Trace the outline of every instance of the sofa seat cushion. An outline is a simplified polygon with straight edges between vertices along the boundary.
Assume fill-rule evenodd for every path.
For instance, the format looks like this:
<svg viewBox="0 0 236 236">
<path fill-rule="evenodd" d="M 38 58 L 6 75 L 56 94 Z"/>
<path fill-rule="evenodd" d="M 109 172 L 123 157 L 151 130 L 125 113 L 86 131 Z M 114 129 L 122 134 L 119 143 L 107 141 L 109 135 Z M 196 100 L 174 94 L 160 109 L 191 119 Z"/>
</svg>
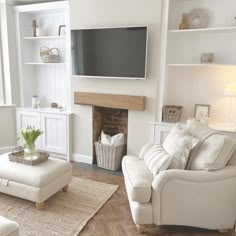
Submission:
<svg viewBox="0 0 236 236">
<path fill-rule="evenodd" d="M 49 158 L 49 160 L 34 166 L 25 165 L 9 161 L 8 154 L 0 155 L 0 178 L 7 181 L 12 181 L 38 188 L 42 188 L 53 181 L 57 179 L 64 174 L 71 171 L 72 167 L 70 163 L 63 160 L 58 159 L 54 158 Z"/>
<path fill-rule="evenodd" d="M 147 167 L 144 161 L 133 156 L 125 156 L 122 161 L 122 168 L 124 176 L 127 193 L 130 200 L 142 203 L 150 202 L 152 189 L 151 188 L 152 183 L 153 179 L 153 175 L 152 174 Z"/>
<path fill-rule="evenodd" d="M 1 216 L 0 217 L 0 236 L 15 236 L 19 235 L 18 223 L 17 225 L 17 223 L 5 218 Z"/>
</svg>

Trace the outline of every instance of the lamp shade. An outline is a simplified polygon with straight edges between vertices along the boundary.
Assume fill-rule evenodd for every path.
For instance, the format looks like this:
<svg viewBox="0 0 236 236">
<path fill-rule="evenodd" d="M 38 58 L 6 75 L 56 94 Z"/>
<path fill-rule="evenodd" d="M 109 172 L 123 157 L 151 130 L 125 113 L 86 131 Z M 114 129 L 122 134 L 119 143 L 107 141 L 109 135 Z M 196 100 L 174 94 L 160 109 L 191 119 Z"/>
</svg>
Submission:
<svg viewBox="0 0 236 236">
<path fill-rule="evenodd" d="M 232 97 L 236 97 L 236 83 L 230 83 L 232 84 L 228 84 L 224 90 L 224 91 L 223 95 L 226 96 Z"/>
</svg>

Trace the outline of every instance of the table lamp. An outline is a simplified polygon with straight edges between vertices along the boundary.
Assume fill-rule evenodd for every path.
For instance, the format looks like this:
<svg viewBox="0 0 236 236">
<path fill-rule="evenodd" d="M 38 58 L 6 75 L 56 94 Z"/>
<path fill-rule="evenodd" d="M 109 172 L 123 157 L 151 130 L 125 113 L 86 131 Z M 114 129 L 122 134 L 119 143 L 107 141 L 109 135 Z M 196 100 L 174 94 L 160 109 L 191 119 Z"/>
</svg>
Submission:
<svg viewBox="0 0 236 236">
<path fill-rule="evenodd" d="M 230 83 L 232 84 L 228 84 L 224 90 L 224 91 L 223 95 L 229 97 L 230 100 L 229 113 L 228 121 L 226 122 L 225 126 L 229 128 L 234 128 L 235 126 L 232 120 L 232 106 L 233 98 L 236 97 L 236 83 Z"/>
</svg>

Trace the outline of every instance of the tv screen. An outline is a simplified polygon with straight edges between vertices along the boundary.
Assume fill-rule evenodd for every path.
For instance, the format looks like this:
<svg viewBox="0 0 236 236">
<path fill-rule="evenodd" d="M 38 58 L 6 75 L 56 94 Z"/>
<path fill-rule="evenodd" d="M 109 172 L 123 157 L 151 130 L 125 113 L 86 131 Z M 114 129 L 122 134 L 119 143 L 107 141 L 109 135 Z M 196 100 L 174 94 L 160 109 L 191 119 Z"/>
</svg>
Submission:
<svg viewBox="0 0 236 236">
<path fill-rule="evenodd" d="M 147 27 L 124 27 L 120 28 L 109 28 L 89 29 L 71 30 L 72 52 L 72 75 L 87 76 L 112 77 L 134 78 L 137 79 L 145 78 L 146 72 L 146 61 L 147 39 Z"/>
</svg>

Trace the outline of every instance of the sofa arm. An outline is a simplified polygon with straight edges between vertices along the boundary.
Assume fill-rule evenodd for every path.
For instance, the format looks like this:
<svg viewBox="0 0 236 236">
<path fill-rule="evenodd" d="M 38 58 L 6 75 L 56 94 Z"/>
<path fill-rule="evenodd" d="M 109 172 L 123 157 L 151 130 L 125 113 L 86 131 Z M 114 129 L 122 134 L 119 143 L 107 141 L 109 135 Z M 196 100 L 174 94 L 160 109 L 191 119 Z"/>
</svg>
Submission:
<svg viewBox="0 0 236 236">
<path fill-rule="evenodd" d="M 154 218 L 154 222 L 158 225 L 167 224 L 192 226 L 213 229 L 228 229 L 233 228 L 236 217 L 236 166 L 226 166 L 225 168 L 215 171 L 200 171 L 178 170 L 167 170 L 160 173 L 156 176 L 152 184 L 152 202 Z"/>
</svg>

